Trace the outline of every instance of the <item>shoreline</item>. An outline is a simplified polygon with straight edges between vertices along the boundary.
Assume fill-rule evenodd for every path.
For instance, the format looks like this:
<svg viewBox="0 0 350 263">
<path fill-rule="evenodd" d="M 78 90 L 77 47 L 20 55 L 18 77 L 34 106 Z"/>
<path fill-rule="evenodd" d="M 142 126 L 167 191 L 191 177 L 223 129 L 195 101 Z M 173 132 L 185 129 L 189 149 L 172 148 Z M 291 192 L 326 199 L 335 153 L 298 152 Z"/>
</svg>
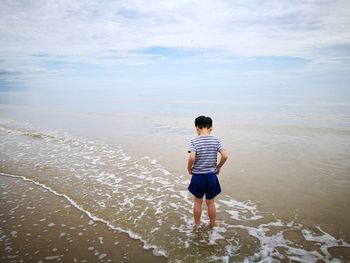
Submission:
<svg viewBox="0 0 350 263">
<path fill-rule="evenodd" d="M 5 261 L 15 259 L 23 263 L 26 259 L 35 260 L 61 260 L 73 262 L 88 262 L 92 261 L 107 262 L 149 262 L 166 262 L 166 257 L 156 256 L 151 248 L 146 248 L 143 242 L 125 233 L 101 219 L 96 218 L 90 213 L 77 205 L 68 196 L 58 193 L 49 187 L 22 176 L 0 172 L 0 187 L 7 190 L 1 191 L 0 200 L 2 204 L 0 218 L 3 223 L 0 229 L 2 234 L 3 248 L 4 253 L 1 259 Z M 81 239 L 76 243 L 72 241 L 77 238 Z M 56 246 L 50 251 L 46 250 L 52 246 Z M 44 227 L 38 229 L 39 224 Z M 17 215 L 18 211 L 24 214 Z M 109 240 L 108 243 L 102 240 Z M 77 230 L 82 230 L 77 234 Z"/>
<path fill-rule="evenodd" d="M 166 252 L 170 260 L 189 262 L 198 256 L 206 259 L 231 257 L 237 260 L 291 258 L 296 257 L 302 259 L 306 256 L 310 258 L 325 260 L 332 257 L 344 260 L 348 258 L 350 250 L 346 233 L 348 226 L 342 221 L 344 214 L 330 215 L 329 211 L 338 211 L 339 207 L 331 205 L 336 199 L 338 204 L 343 204 L 344 196 L 329 189 L 338 182 L 336 177 L 322 179 L 327 183 L 327 190 L 318 195 L 324 184 L 318 184 L 318 188 L 310 188 L 310 183 L 323 175 L 322 165 L 318 174 L 314 164 L 321 163 L 314 159 L 308 166 L 286 168 L 292 160 L 301 165 L 301 156 L 296 156 L 295 160 L 277 156 L 277 162 L 271 162 L 272 154 L 266 159 L 250 153 L 249 148 L 236 148 L 240 153 L 232 164 L 236 169 L 227 169 L 221 178 L 226 189 L 223 196 L 218 200 L 219 208 L 220 227 L 213 233 L 203 232 L 199 236 L 193 235 L 191 225 L 192 211 L 191 197 L 185 189 L 188 178 L 180 171 L 183 161 L 179 158 L 171 159 L 171 156 L 184 156 L 182 142 L 185 135 L 176 139 L 171 148 L 163 148 L 156 143 L 161 137 L 166 143 L 167 130 L 162 133 L 148 134 L 149 142 L 121 140 L 128 137 L 119 136 L 117 140 L 107 136 L 108 140 L 102 142 L 93 137 L 67 133 L 53 132 L 35 128 L 24 127 L 15 125 L 8 133 L 1 133 L 3 150 L 0 154 L 0 170 L 16 175 L 17 179 L 27 180 L 63 199 L 90 219 L 107 226 L 108 232 L 121 231 L 130 235 L 126 239 L 143 239 Z M 291 145 L 284 145 L 280 152 L 286 149 L 298 154 L 303 147 L 294 149 Z M 267 147 L 263 152 L 272 153 L 274 148 Z M 256 160 L 255 165 L 247 165 L 249 159 Z M 332 193 L 332 198 L 327 203 L 325 197 Z M 140 145 L 142 151 L 136 151 L 133 147 Z M 319 242 L 321 247 L 315 247 L 312 242 Z M 268 174 L 269 168 L 279 168 Z M 274 242 L 272 247 L 266 246 L 268 242 Z M 256 144 L 258 151 L 264 145 Z M 312 176 L 304 176 L 309 170 Z M 332 223 L 336 217 L 337 225 Z M 327 168 L 334 167 L 332 162 Z M 136 241 L 135 246 L 139 246 L 140 242 Z M 298 192 L 297 197 L 290 197 Z M 314 210 L 315 204 L 320 206 Z M 277 194 L 281 197 L 275 200 Z M 275 191 L 268 191 L 273 187 Z"/>
</svg>

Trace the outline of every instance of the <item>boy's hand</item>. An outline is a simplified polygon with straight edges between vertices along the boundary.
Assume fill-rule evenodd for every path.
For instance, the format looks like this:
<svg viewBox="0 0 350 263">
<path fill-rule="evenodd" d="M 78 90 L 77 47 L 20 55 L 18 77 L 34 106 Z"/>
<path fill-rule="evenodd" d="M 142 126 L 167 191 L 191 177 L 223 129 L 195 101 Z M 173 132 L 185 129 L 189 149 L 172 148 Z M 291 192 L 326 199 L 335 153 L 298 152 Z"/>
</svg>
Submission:
<svg viewBox="0 0 350 263">
<path fill-rule="evenodd" d="M 225 149 L 223 149 L 220 151 L 221 157 L 219 164 L 217 166 L 217 174 L 221 173 L 220 172 L 220 170 L 226 161 L 228 157 L 228 155 Z"/>
<path fill-rule="evenodd" d="M 191 151 L 189 155 L 188 163 L 187 165 L 187 169 L 189 174 L 192 175 L 192 171 L 195 160 L 196 152 L 192 151 Z"/>
</svg>

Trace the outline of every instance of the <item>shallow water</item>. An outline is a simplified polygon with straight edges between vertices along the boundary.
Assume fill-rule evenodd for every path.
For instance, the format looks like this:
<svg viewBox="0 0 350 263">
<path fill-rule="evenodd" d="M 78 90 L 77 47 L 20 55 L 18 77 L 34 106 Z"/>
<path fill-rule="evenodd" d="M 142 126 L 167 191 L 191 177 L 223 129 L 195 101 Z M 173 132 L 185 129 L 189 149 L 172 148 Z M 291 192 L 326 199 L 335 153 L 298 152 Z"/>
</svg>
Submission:
<svg viewBox="0 0 350 263">
<path fill-rule="evenodd" d="M 129 238 L 127 234 L 122 234 L 110 228 L 101 222 L 92 219 L 85 213 L 74 207 L 68 200 L 57 193 L 53 194 L 52 189 L 26 178 L 7 174 L 0 174 L 0 197 L 1 211 L 0 238 L 1 262 L 44 262 L 51 261 L 76 262 L 166 262 L 165 258 L 156 257 L 149 251 L 145 251 L 139 242 Z"/>
<path fill-rule="evenodd" d="M 285 261 L 314 262 L 318 260 L 329 262 L 349 261 L 350 249 L 349 208 L 350 202 L 350 145 L 349 104 L 332 103 L 311 105 L 307 104 L 257 104 L 228 103 L 219 109 L 214 102 L 154 101 L 128 101 L 127 106 L 100 101 L 92 106 L 86 103 L 79 109 L 62 104 L 33 106 L 22 101 L 1 104 L 0 141 L 0 169 L 2 176 L 13 175 L 19 180 L 29 180 L 67 202 L 94 221 L 138 239 L 145 249 L 151 248 L 155 255 L 165 256 L 170 262 L 214 262 L 230 262 Z M 206 228 L 194 229 L 192 217 L 192 198 L 187 189 L 190 177 L 186 173 L 186 152 L 189 139 L 195 136 L 192 121 L 205 107 L 214 120 L 214 133 L 221 137 L 231 157 L 219 176 L 224 192 L 217 198 L 218 224 L 214 231 Z M 202 220 L 208 222 L 205 211 Z"/>
</svg>

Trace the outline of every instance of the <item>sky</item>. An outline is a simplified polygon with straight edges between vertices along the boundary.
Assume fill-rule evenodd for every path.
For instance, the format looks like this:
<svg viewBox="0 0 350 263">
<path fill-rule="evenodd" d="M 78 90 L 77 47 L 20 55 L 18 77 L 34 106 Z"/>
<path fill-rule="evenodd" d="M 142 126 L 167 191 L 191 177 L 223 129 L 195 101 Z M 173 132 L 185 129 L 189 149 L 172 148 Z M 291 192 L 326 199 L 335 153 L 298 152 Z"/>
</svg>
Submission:
<svg viewBox="0 0 350 263">
<path fill-rule="evenodd" d="M 0 87 L 35 86 L 47 88 L 73 87 L 130 88 L 153 88 L 173 90 L 180 87 L 198 90 L 205 88 L 286 88 L 326 89 L 330 92 L 337 88 L 343 93 L 349 95 L 350 67 L 350 0 L 263 0 L 204 0 L 142 1 L 138 0 L 118 1 L 67 0 L 57 1 L 0 0 Z"/>
</svg>

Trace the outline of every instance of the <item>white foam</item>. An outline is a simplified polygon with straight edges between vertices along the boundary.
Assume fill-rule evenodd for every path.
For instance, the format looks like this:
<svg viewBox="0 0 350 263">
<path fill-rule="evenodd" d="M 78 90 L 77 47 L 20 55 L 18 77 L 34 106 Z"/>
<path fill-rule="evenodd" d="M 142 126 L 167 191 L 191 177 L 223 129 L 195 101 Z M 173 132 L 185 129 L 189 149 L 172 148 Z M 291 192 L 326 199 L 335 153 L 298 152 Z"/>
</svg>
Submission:
<svg viewBox="0 0 350 263">
<path fill-rule="evenodd" d="M 136 160 L 124 153 L 122 149 L 113 150 L 106 146 L 81 139 L 77 140 L 66 134 L 62 136 L 42 136 L 45 141 L 55 141 L 36 159 L 29 154 L 24 154 L 21 148 L 14 154 L 23 160 L 28 157 L 32 163 L 37 163 L 37 169 L 45 169 L 51 166 L 58 169 L 76 184 L 88 182 L 88 185 L 93 185 L 90 197 L 88 191 L 83 190 L 81 195 L 76 197 L 79 202 L 74 202 L 69 196 L 55 192 L 47 186 L 42 188 L 64 198 L 74 207 L 80 210 L 90 218 L 89 225 L 96 221 L 105 224 L 112 229 L 128 233 L 130 237 L 141 240 L 146 248 L 153 248 L 162 247 L 162 250 L 153 251 L 154 253 L 172 257 L 179 250 L 171 248 L 167 252 L 167 244 L 156 238 L 167 226 L 177 231 L 176 235 L 178 247 L 188 247 L 192 250 L 196 243 L 189 239 L 193 236 L 192 219 L 192 196 L 185 190 L 188 182 L 188 177 L 181 174 L 171 173 L 156 160 L 147 156 L 140 160 Z M 247 231 L 248 235 L 255 237 L 260 241 L 261 248 L 256 255 L 251 255 L 247 260 L 259 260 L 267 262 L 273 258 L 281 258 L 281 254 L 276 253 L 276 248 L 278 244 L 285 247 L 290 254 L 289 259 L 298 258 L 303 261 L 313 259 L 325 259 L 325 255 L 318 255 L 313 251 L 294 248 L 283 238 L 283 229 L 293 228 L 293 224 L 277 221 L 252 227 L 250 225 L 256 225 L 263 216 L 257 209 L 256 204 L 248 200 L 243 202 L 234 200 L 226 195 L 217 200 L 218 215 L 227 216 L 227 222 L 218 222 L 220 226 L 230 230 L 240 226 Z M 221 262 L 232 258 L 235 252 L 235 247 L 239 246 L 227 232 L 214 232 L 207 240 L 211 245 L 215 254 L 212 258 L 218 258 Z M 111 222 L 94 214 L 108 207 L 112 207 L 117 216 L 124 216 L 132 223 L 118 227 L 118 220 Z M 322 253 L 327 254 L 323 250 L 335 244 L 336 239 L 331 242 L 327 234 L 317 235 L 311 232 L 303 231 L 305 238 L 318 238 Z M 269 236 L 268 231 L 275 227 L 282 229 L 276 234 Z M 178 216 L 177 222 L 181 223 L 166 225 L 165 222 L 174 220 L 171 216 Z M 28 143 L 16 143 L 22 145 L 30 152 L 32 146 Z M 112 199 L 118 197 L 118 205 L 111 205 Z M 69 153 L 69 159 L 60 158 L 62 152 L 65 154 Z M 208 221 L 207 214 L 203 211 L 203 220 Z M 151 216 L 152 222 L 148 224 L 146 219 Z M 89 204 L 82 204 L 86 199 Z M 56 148 L 53 153 L 51 145 Z M 47 185 L 51 185 L 51 181 L 48 181 Z M 139 206 L 139 201 L 144 202 Z M 33 136 L 41 136 L 40 133 Z M 45 157 L 51 159 L 45 161 Z M 152 246 L 148 243 L 152 240 Z M 56 181 L 61 179 L 57 176 Z M 142 226 L 141 221 L 146 223 Z M 36 184 L 43 187 L 41 183 Z M 104 213 L 107 219 L 108 214 Z M 226 245 L 221 244 L 226 241 Z M 80 190 L 85 188 L 76 188 Z M 248 223 L 249 227 L 244 225 Z"/>
<path fill-rule="evenodd" d="M 161 249 L 155 246 L 150 244 L 145 240 L 139 236 L 139 235 L 128 229 L 127 230 L 120 227 L 117 227 L 112 224 L 108 221 L 104 219 L 98 217 L 89 211 L 85 209 L 79 205 L 67 195 L 59 193 L 51 188 L 41 183 L 37 182 L 32 179 L 27 178 L 23 176 L 9 174 L 0 172 L 0 175 L 15 178 L 21 179 L 25 181 L 28 181 L 38 186 L 43 188 L 56 195 L 57 196 L 65 198 L 68 202 L 69 202 L 76 208 L 87 215 L 90 219 L 96 222 L 100 222 L 108 226 L 110 229 L 122 232 L 127 233 L 131 238 L 140 240 L 144 245 L 143 247 L 146 249 L 153 249 L 153 253 L 158 256 L 163 256 L 167 257 L 167 253 Z"/>
<path fill-rule="evenodd" d="M 209 242 L 207 242 L 211 245 L 216 244 L 216 241 L 222 239 L 226 238 L 221 234 L 225 232 L 225 229 L 220 227 L 215 227 L 209 231 Z"/>
<path fill-rule="evenodd" d="M 315 233 L 314 233 L 310 230 L 306 229 L 302 229 L 302 233 L 304 237 L 307 241 L 312 241 L 320 243 L 320 250 L 325 254 L 327 259 L 329 259 L 333 256 L 329 253 L 328 249 L 332 247 L 345 247 L 350 248 L 350 244 L 341 239 L 337 239 L 332 236 L 321 229 L 319 225 L 315 227 L 323 234 L 319 235 Z M 333 261 L 336 262 L 338 261 Z"/>
<path fill-rule="evenodd" d="M 240 202 L 229 197 L 225 200 L 219 198 L 218 203 L 221 203 L 225 204 L 228 208 L 229 209 L 223 209 L 234 219 L 240 221 L 246 221 L 246 220 L 250 221 L 257 220 L 263 218 L 263 216 L 258 214 L 257 210 L 256 205 L 249 200 L 248 201 Z M 233 210 L 230 210 L 229 208 L 233 208 Z"/>
<path fill-rule="evenodd" d="M 58 255 L 54 256 L 47 256 L 46 255 L 45 260 L 49 260 L 47 261 L 52 260 L 53 260 L 61 258 L 63 255 Z"/>
</svg>

